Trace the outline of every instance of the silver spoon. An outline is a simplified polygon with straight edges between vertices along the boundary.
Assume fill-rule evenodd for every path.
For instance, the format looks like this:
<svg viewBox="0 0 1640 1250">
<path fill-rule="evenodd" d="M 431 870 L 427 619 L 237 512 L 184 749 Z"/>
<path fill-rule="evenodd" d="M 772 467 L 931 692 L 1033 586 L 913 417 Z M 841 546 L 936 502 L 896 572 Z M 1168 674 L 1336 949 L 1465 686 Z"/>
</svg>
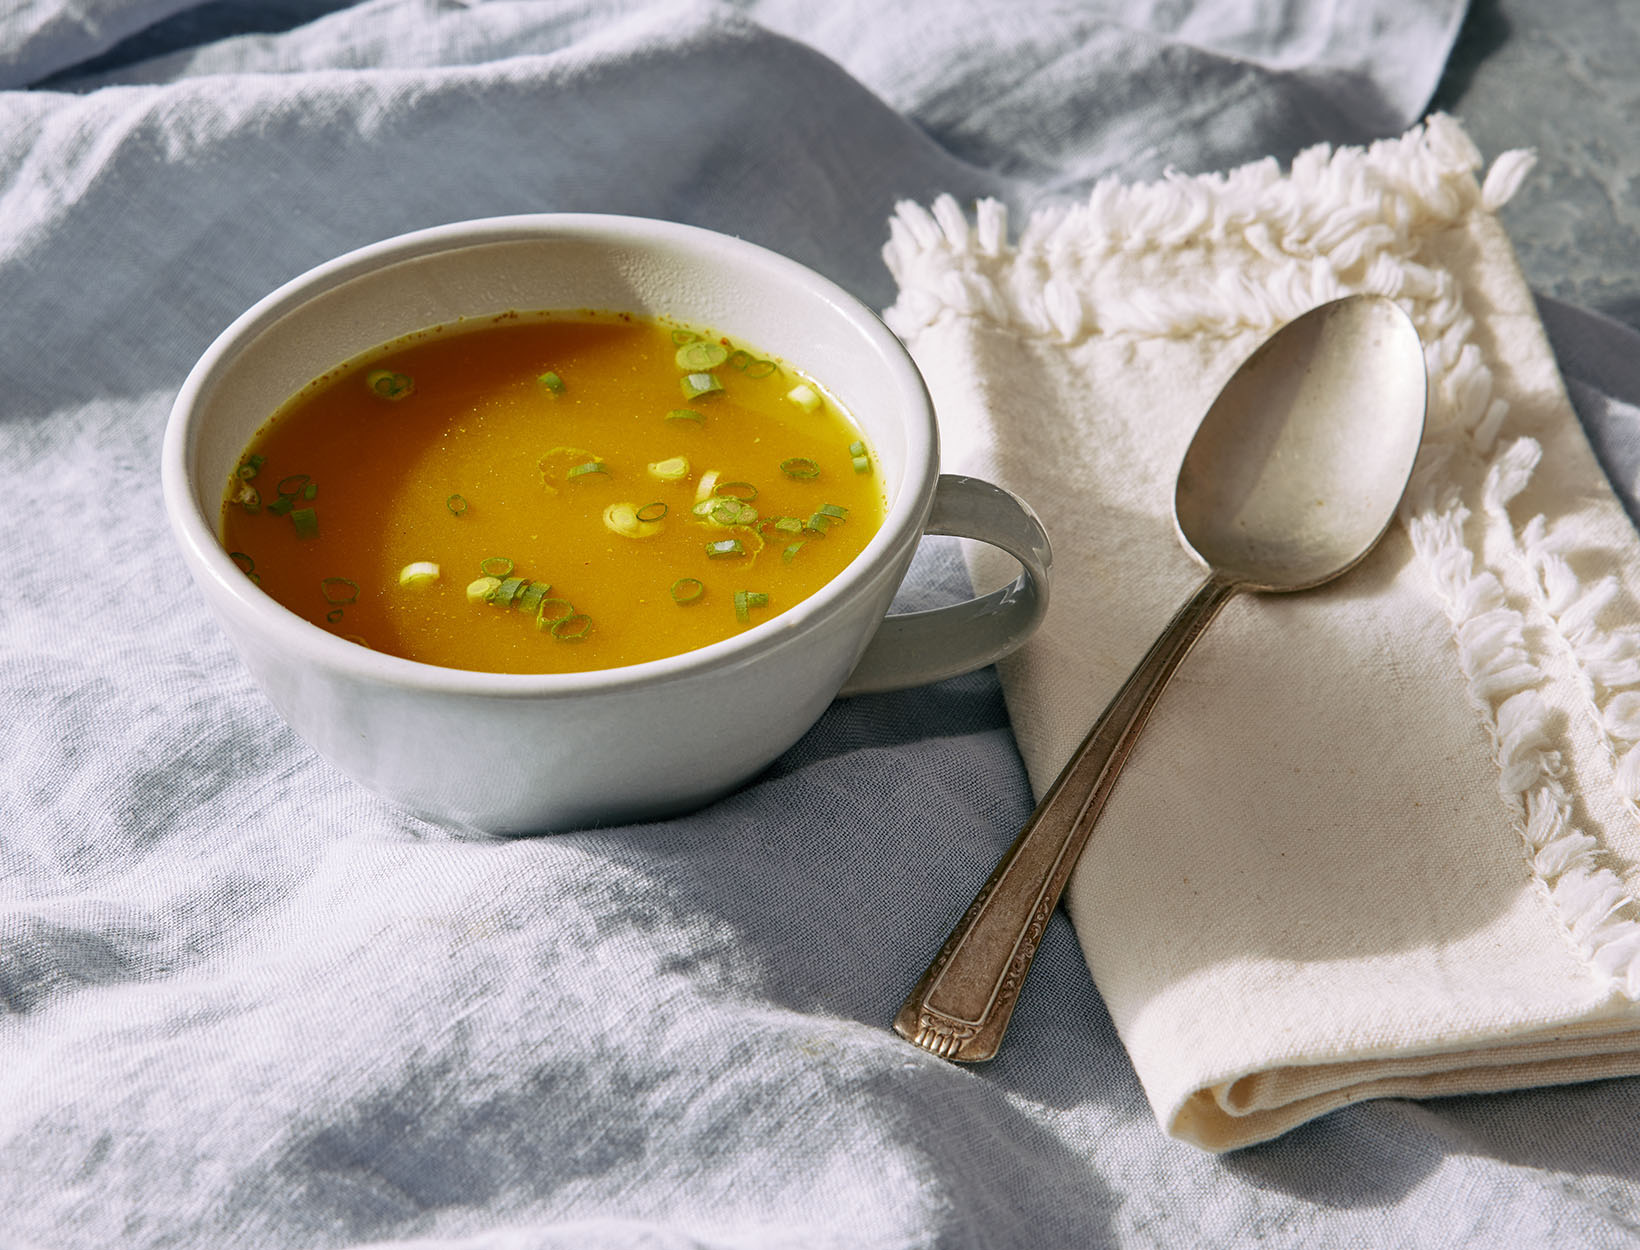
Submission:
<svg viewBox="0 0 1640 1250">
<path fill-rule="evenodd" d="M 1428 383 L 1420 340 L 1408 317 L 1390 299 L 1354 295 L 1317 307 L 1280 329 L 1245 361 L 1212 404 L 1185 454 L 1176 484 L 1174 512 L 1180 538 L 1209 571 L 1205 581 L 1174 617 L 1098 719 L 906 1000 L 893 1023 L 898 1033 L 935 1054 L 954 1061 L 981 1061 L 995 1056 L 1041 936 L 1122 767 L 1167 681 L 1221 608 L 1240 591 L 1288 592 L 1318 587 L 1351 569 L 1373 549 L 1396 512 L 1423 435 Z"/>
</svg>

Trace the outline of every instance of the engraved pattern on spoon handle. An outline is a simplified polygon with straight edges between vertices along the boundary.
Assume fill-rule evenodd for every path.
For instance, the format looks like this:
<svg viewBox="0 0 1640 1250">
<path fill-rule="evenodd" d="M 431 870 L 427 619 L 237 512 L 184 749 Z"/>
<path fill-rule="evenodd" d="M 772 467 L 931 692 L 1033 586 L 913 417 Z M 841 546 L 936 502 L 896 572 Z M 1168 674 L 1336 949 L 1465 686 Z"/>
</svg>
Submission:
<svg viewBox="0 0 1640 1250">
<path fill-rule="evenodd" d="M 1091 831 L 1153 707 L 1173 673 L 1238 586 L 1212 577 L 1181 607 L 1112 700 L 1059 775 L 902 1006 L 894 1022 L 894 1030 L 921 1047 L 952 1061 L 975 1062 L 995 1056 L 1041 937 Z"/>
</svg>

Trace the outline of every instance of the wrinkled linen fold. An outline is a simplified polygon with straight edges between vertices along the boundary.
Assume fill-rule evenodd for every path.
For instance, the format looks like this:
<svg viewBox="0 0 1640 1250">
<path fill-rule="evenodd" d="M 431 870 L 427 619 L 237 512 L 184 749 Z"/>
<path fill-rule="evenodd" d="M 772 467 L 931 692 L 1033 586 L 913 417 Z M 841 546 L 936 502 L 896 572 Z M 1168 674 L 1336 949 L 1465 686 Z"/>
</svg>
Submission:
<svg viewBox="0 0 1640 1250">
<path fill-rule="evenodd" d="M 1011 239 L 1001 207 L 982 202 L 971 221 L 950 198 L 899 209 L 885 253 L 901 289 L 888 319 L 913 347 L 946 424 L 952 465 L 989 475 L 1034 500 L 1056 542 L 1056 598 L 1040 638 L 1002 669 L 1011 717 L 1039 794 L 1201 573 L 1172 530 L 1172 484 L 1184 448 L 1217 389 L 1254 346 L 1282 323 L 1331 297 L 1364 290 L 1392 296 L 1414 319 L 1424 343 L 1431 397 L 1426 435 L 1398 522 L 1366 563 L 1334 585 L 1298 596 L 1239 596 L 1214 625 L 1170 686 L 1114 792 L 1066 897 L 1085 955 L 1160 1121 L 1170 1133 L 1215 1151 L 1262 1141 L 1332 1108 L 1368 1097 L 1496 1090 L 1640 1072 L 1640 927 L 1632 869 L 1640 855 L 1640 541 L 1584 439 L 1496 210 L 1529 175 L 1530 157 L 1506 152 L 1480 180 L 1481 158 L 1457 122 L 1439 114 L 1395 141 L 1304 151 L 1286 171 L 1268 160 L 1212 176 L 1100 182 L 1084 201 L 1036 211 Z M 976 574 L 1001 575 L 982 551 Z"/>
</svg>

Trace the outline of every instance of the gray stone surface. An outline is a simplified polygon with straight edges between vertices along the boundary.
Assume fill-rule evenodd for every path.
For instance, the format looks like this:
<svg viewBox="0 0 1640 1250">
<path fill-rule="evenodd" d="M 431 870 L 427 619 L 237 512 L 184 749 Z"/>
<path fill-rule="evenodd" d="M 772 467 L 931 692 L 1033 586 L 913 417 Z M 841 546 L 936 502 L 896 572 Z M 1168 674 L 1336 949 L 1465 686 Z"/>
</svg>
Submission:
<svg viewBox="0 0 1640 1250">
<path fill-rule="evenodd" d="M 1433 106 L 1458 116 L 1489 160 L 1512 148 L 1534 148 L 1539 162 L 1531 178 L 1502 214 L 1529 281 L 1536 291 L 1604 313 L 1640 329 L 1640 4 L 1632 0 L 1474 0 Z"/>
</svg>

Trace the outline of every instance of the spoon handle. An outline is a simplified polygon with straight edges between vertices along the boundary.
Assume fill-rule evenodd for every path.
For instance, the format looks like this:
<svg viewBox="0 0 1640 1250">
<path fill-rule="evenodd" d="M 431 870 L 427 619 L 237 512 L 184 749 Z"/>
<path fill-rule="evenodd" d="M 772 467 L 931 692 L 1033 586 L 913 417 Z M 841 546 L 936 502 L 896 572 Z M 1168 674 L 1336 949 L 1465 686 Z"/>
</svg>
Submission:
<svg viewBox="0 0 1640 1250">
<path fill-rule="evenodd" d="M 1094 825 L 1157 699 L 1183 659 L 1238 586 L 1210 576 L 1176 614 L 1125 682 L 1056 779 L 900 1009 L 893 1026 L 900 1035 L 947 1060 L 970 1062 L 991 1059 L 998 1051 L 1023 982 L 1050 917 Z"/>
</svg>

